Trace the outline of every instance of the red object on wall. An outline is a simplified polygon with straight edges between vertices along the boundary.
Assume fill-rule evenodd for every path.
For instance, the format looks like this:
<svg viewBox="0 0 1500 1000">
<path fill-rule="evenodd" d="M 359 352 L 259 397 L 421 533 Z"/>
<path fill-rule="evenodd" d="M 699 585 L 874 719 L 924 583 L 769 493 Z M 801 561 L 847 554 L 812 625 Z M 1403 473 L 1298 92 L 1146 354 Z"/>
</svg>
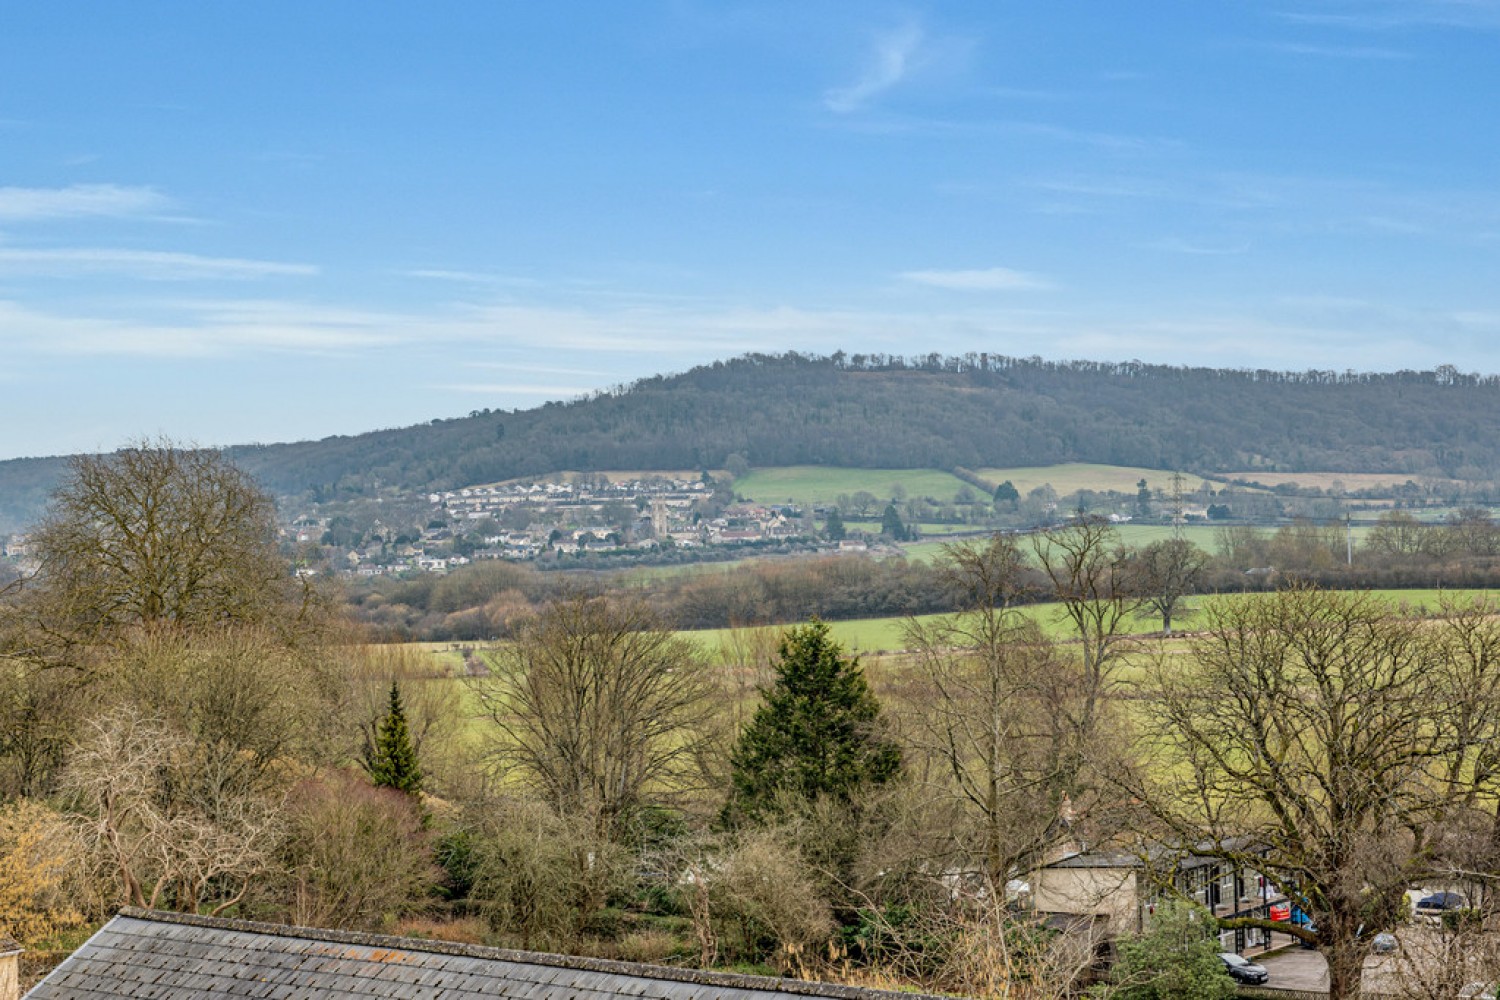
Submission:
<svg viewBox="0 0 1500 1000">
<path fill-rule="evenodd" d="M 1291 910 L 1290 904 L 1279 904 L 1271 906 L 1269 912 L 1271 921 L 1289 921 Z"/>
</svg>

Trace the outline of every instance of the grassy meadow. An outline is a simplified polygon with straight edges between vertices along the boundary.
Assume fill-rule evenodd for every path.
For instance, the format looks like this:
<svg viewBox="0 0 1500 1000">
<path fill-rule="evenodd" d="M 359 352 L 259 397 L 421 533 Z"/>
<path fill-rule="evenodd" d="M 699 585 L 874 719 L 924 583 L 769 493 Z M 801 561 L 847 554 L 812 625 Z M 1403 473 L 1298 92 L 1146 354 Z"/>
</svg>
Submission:
<svg viewBox="0 0 1500 1000">
<path fill-rule="evenodd" d="M 813 506 L 831 504 L 841 493 L 850 495 L 862 491 L 869 492 L 884 502 L 891 498 L 894 486 L 899 485 L 912 497 L 933 497 L 942 501 L 949 501 L 958 490 L 968 485 L 950 473 L 931 469 L 861 469 L 814 466 L 790 466 L 754 470 L 734 483 L 735 493 L 759 503 L 794 503 Z"/>
<path fill-rule="evenodd" d="M 860 655 L 868 678 L 878 694 L 897 709 L 910 676 L 911 659 L 906 653 L 905 616 L 831 622 L 830 633 L 848 652 Z M 411 643 L 407 647 L 432 660 L 433 674 L 418 684 L 437 685 L 430 696 L 440 702 L 447 700 L 463 719 L 457 740 L 477 754 L 495 734 L 493 723 L 484 720 L 475 690 L 463 680 L 465 672 L 461 648 L 484 648 L 484 643 Z M 736 712 L 746 712 L 755 706 L 753 678 L 743 669 L 772 649 L 783 626 L 769 626 L 757 629 L 717 629 L 681 633 L 698 647 L 737 693 L 731 696 Z M 1179 633 L 1173 638 L 1160 637 L 1158 619 L 1141 615 L 1126 622 L 1123 631 L 1134 636 L 1115 675 L 1126 684 L 1143 678 L 1149 658 L 1163 654 L 1190 655 L 1189 634 L 1203 625 L 1200 612 L 1205 606 L 1245 600 L 1250 594 L 1222 594 L 1189 598 L 1174 620 Z M 1388 603 L 1396 614 L 1408 614 L 1435 607 L 1443 597 L 1462 600 L 1490 596 L 1488 591 L 1389 590 L 1369 592 L 1376 598 Z M 1040 604 L 1021 609 L 1021 613 L 1039 623 L 1045 633 L 1067 649 L 1072 632 L 1059 604 Z M 944 616 L 928 615 L 916 619 L 927 624 Z M 413 689 L 410 697 L 422 699 L 421 687 Z"/>
<path fill-rule="evenodd" d="M 905 616 L 834 621 L 830 623 L 831 634 L 850 651 L 866 654 L 898 652 L 905 647 L 903 632 L 907 620 Z M 1400 613 L 1423 611 L 1435 608 L 1445 598 L 1463 601 L 1495 596 L 1491 591 L 1471 590 L 1414 589 L 1410 590 L 1375 590 L 1366 592 Z M 484 648 L 485 643 L 430 642 L 407 644 L 407 648 L 432 658 L 444 675 L 459 676 L 463 671 L 462 648 Z M 1046 635 L 1064 642 L 1070 638 L 1070 627 L 1059 604 L 1044 603 L 1020 608 L 1023 614 L 1039 623 Z M 1254 595 L 1227 593 L 1186 598 L 1174 621 L 1179 631 L 1192 631 L 1202 620 L 1192 612 L 1214 605 L 1245 600 Z M 748 630 L 726 628 L 686 631 L 681 633 L 715 657 Z M 1131 618 L 1124 631 L 1147 636 L 1159 630 L 1159 620 L 1147 613 Z M 916 618 L 920 622 L 929 622 L 946 616 L 928 615 Z M 766 630 L 777 631 L 786 626 L 764 626 Z"/>
<path fill-rule="evenodd" d="M 853 653 L 886 653 L 904 649 L 903 629 L 907 620 L 904 616 L 840 621 L 830 623 L 832 635 Z M 1397 612 L 1420 611 L 1435 608 L 1444 597 L 1462 601 L 1491 596 L 1489 591 L 1420 589 L 1416 590 L 1376 590 L 1367 592 L 1373 597 L 1388 604 Z M 1071 637 L 1070 626 L 1065 617 L 1061 605 L 1048 603 L 1023 607 L 1021 612 L 1039 623 L 1046 634 L 1055 640 L 1066 641 Z M 1242 601 L 1254 595 L 1232 593 L 1191 597 L 1184 600 L 1188 613 L 1179 610 L 1173 621 L 1178 631 L 1195 629 L 1201 620 L 1191 612 L 1211 605 Z M 683 633 L 715 653 L 731 640 L 737 629 L 711 629 Z M 1159 619 L 1147 614 L 1132 618 L 1126 625 L 1125 632 L 1144 635 L 1154 633 L 1160 629 Z M 918 621 L 929 622 L 945 615 L 918 616 Z"/>
<path fill-rule="evenodd" d="M 1173 471 L 1138 467 L 1080 463 L 1070 463 L 1052 466 L 1030 467 L 988 468 L 976 470 L 977 476 L 997 484 L 1008 480 L 1023 495 L 1040 486 L 1049 485 L 1061 495 L 1084 489 L 1100 492 L 1113 491 L 1128 494 L 1136 493 L 1139 481 L 1144 478 L 1152 490 L 1165 490 L 1170 488 Z M 1184 490 L 1194 491 L 1205 481 L 1203 477 L 1184 473 Z M 1220 480 L 1210 479 L 1217 488 Z"/>
<path fill-rule="evenodd" d="M 1116 527 L 1120 543 L 1133 547 L 1141 547 L 1156 541 L 1173 538 L 1174 532 L 1170 525 L 1124 524 Z M 928 532 L 928 526 L 922 525 L 923 536 L 921 541 L 901 545 L 903 552 L 908 559 L 923 562 L 929 562 L 942 556 L 943 546 L 961 539 L 944 539 L 944 532 Z M 1203 523 L 1195 523 L 1182 526 L 1181 536 L 1211 554 L 1217 549 L 1217 526 Z M 1356 542 L 1368 528 L 1355 527 Z M 1022 551 L 1030 551 L 1023 538 Z M 1275 530 L 1268 528 L 1263 530 L 1269 533 Z"/>
<path fill-rule="evenodd" d="M 966 483 L 949 473 L 938 470 L 902 469 L 860 469 L 813 466 L 795 466 L 757 469 L 733 483 L 736 493 L 761 503 L 791 502 L 818 505 L 828 503 L 840 494 L 851 494 L 863 490 L 885 500 L 890 498 L 893 486 L 899 484 L 909 496 L 927 496 L 946 501 Z M 1082 489 L 1135 494 L 1139 480 L 1145 478 L 1153 489 L 1168 489 L 1173 471 L 1137 467 L 1076 463 L 1051 466 L 976 469 L 978 477 L 995 484 L 1008 480 L 1023 494 L 1046 483 L 1062 495 Z M 1194 490 L 1205 480 L 1200 476 L 1185 475 L 1185 489 Z"/>
</svg>

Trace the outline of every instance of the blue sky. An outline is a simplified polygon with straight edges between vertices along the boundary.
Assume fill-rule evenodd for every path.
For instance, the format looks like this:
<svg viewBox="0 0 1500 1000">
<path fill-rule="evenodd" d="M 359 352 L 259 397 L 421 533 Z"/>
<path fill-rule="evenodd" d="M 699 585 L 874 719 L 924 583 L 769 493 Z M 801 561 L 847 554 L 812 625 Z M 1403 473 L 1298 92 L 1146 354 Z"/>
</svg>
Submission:
<svg viewBox="0 0 1500 1000">
<path fill-rule="evenodd" d="M 522 408 L 748 351 L 967 352 L 1273 368 L 1500 368 L 1500 0 L 1297 0 L 1253 2 L 665 3 L 99 2 L 0 0 L 0 458 L 104 449 L 150 434 L 210 444 L 298 439 L 396 426 L 488 408 Z"/>
</svg>

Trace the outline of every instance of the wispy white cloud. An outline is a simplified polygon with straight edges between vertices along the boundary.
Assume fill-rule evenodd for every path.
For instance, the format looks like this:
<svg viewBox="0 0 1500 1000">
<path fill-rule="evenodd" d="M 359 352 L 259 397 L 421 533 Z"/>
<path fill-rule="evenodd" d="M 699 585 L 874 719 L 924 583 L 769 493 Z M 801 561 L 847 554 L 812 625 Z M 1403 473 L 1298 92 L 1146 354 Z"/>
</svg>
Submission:
<svg viewBox="0 0 1500 1000">
<path fill-rule="evenodd" d="M 826 108 L 841 115 L 859 110 L 875 97 L 900 83 L 911 71 L 925 35 L 920 25 L 912 22 L 877 37 L 865 67 L 857 80 L 846 86 L 831 88 L 823 94 L 823 103 Z"/>
<path fill-rule="evenodd" d="M 538 279 L 467 270 L 432 268 L 402 270 L 398 273 L 405 277 L 427 280 L 488 286 L 504 285 L 515 286 L 535 286 L 539 284 Z"/>
<path fill-rule="evenodd" d="M 1236 232 L 1286 234 L 1311 232 L 1429 239 L 1447 242 L 1489 242 L 1500 229 L 1500 193 L 1480 188 L 1424 188 L 1353 176 L 1308 176 L 1241 173 L 1075 174 L 1038 178 L 1022 183 L 1052 197 L 1034 200 L 1028 207 L 1039 212 L 1093 214 L 1142 210 L 1130 206 L 1131 201 L 1193 206 L 1197 224 L 1219 217 L 1232 221 Z"/>
<path fill-rule="evenodd" d="M 1317 11 L 1283 11 L 1277 15 L 1283 19 L 1295 23 L 1364 31 L 1387 31 L 1430 26 L 1458 29 L 1485 30 L 1500 30 L 1500 4 L 1490 0 L 1352 0 Z"/>
<path fill-rule="evenodd" d="M 517 373 L 532 374 L 567 375 L 594 378 L 613 378 L 614 372 L 597 369 L 583 368 L 511 361 L 498 362 L 482 361 L 465 361 L 462 367 L 485 370 L 500 370 Z"/>
<path fill-rule="evenodd" d="M 1274 300 L 1277 304 L 1307 310 L 1348 311 L 1373 309 L 1376 304 L 1370 300 L 1356 297 L 1324 294 L 1300 294 L 1280 296 Z"/>
<path fill-rule="evenodd" d="M 1268 47 L 1274 51 L 1294 55 L 1342 59 L 1355 59 L 1395 61 L 1414 59 L 1413 53 L 1400 50 L 1371 46 L 1347 46 L 1294 43 L 1272 43 Z"/>
<path fill-rule="evenodd" d="M 178 281 L 212 279 L 248 279 L 285 276 L 314 276 L 320 271 L 313 265 L 234 258 L 210 257 L 184 253 L 93 248 L 79 248 L 55 250 L 0 248 L 0 274 L 19 274 L 66 277 L 114 274 L 154 281 Z"/>
<path fill-rule="evenodd" d="M 1455 312 L 1452 317 L 1453 321 L 1463 327 L 1489 329 L 1500 329 L 1500 311 L 1487 311 L 1466 310 Z"/>
<path fill-rule="evenodd" d="M 1113 153 L 1136 154 L 1180 150 L 1186 145 L 1179 139 L 1170 137 L 1103 132 L 1038 121 L 979 119 L 957 119 L 938 116 L 873 112 L 837 121 L 838 128 L 873 134 L 898 135 L 929 135 L 949 137 L 1010 136 L 1097 148 Z"/>
<path fill-rule="evenodd" d="M 26 354 L 87 357 L 218 358 L 268 353 L 330 354 L 398 344 L 405 338 L 397 317 L 379 317 L 308 307 L 295 303 L 255 302 L 202 302 L 160 306 L 167 315 L 162 320 L 122 319 L 115 315 L 70 315 L 36 309 L 14 302 L 0 301 L 0 349 Z"/>
<path fill-rule="evenodd" d="M 1250 244 L 1244 243 L 1217 245 L 1193 242 L 1177 237 L 1169 237 L 1141 244 L 1146 248 L 1187 255 L 1202 256 L 1229 256 L 1247 253 L 1250 249 Z"/>
<path fill-rule="evenodd" d="M 1054 286 L 1051 282 L 1037 275 L 1004 267 L 994 267 L 985 269 L 959 270 L 924 270 L 903 272 L 898 277 L 906 281 L 937 288 L 964 291 L 1015 291 L 1048 289 Z"/>
<path fill-rule="evenodd" d="M 80 184 L 61 188 L 0 187 L 0 220 L 34 220 L 99 216 L 112 217 L 134 216 L 164 211 L 172 202 L 154 188 L 108 184 Z"/>
<path fill-rule="evenodd" d="M 238 363 L 291 357 L 328 358 L 372 372 L 398 359 L 415 387 L 441 385 L 455 392 L 480 393 L 526 405 L 539 397 L 568 398 L 634 377 L 752 351 L 911 351 L 911 330 L 922 329 L 923 350 L 1028 354 L 1045 342 L 1050 356 L 1262 367 L 1410 367 L 1464 358 L 1466 366 L 1500 371 L 1500 350 L 1492 349 L 1494 306 L 1484 297 L 1443 310 L 1400 310 L 1374 302 L 1364 306 L 1272 296 L 1247 305 L 1230 302 L 1165 309 L 1118 302 L 1021 308 L 983 296 L 935 309 L 818 308 L 791 306 L 641 304 L 457 306 L 408 313 L 322 307 L 294 300 L 144 302 L 125 319 L 116 309 L 96 315 L 66 314 L 0 301 L 0 352 L 19 366 L 52 358 L 108 360 L 121 373 L 137 360 L 177 360 L 234 363 L 219 369 L 227 379 Z M 455 363 L 476 376 L 454 375 Z"/>
</svg>

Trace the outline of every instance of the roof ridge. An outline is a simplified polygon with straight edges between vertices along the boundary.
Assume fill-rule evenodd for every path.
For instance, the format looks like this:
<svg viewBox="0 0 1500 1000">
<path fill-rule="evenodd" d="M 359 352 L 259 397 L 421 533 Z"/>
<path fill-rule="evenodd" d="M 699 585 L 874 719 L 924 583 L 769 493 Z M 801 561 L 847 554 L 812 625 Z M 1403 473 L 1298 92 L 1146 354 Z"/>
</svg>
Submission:
<svg viewBox="0 0 1500 1000">
<path fill-rule="evenodd" d="M 164 911 L 128 906 L 118 910 L 116 917 L 300 939 L 486 959 L 739 989 L 786 993 L 840 1000 L 873 1000 L 879 998 L 898 1000 L 942 1000 L 934 995 L 893 991 L 802 980 L 719 972 L 588 957 L 513 950 L 468 943 L 282 924 Z"/>
</svg>

